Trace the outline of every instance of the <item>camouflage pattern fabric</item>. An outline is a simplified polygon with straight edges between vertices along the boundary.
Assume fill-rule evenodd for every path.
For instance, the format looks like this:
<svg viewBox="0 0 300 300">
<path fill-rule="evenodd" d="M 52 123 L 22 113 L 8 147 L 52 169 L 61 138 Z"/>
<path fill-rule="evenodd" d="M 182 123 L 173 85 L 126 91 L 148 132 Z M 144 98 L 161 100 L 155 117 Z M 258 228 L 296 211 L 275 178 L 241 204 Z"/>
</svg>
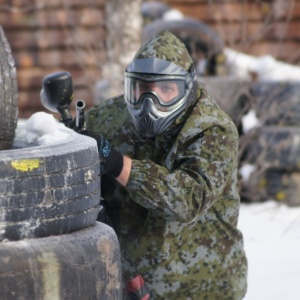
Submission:
<svg viewBox="0 0 300 300">
<path fill-rule="evenodd" d="M 108 213 L 119 239 L 121 248 L 123 277 L 124 284 L 138 275 L 142 275 L 146 283 L 157 299 L 210 299 L 242 299 L 246 292 L 247 284 L 247 261 L 244 251 L 242 234 L 237 228 L 240 199 L 237 190 L 237 167 L 238 133 L 232 121 L 206 92 L 203 86 L 199 86 L 195 100 L 189 110 L 184 112 L 165 133 L 153 139 L 140 138 L 136 132 L 122 95 L 108 100 L 91 109 L 86 115 L 87 127 L 92 130 L 103 133 L 119 151 L 133 159 L 132 169 L 128 185 L 124 187 L 113 179 L 102 177 L 102 186 L 103 196 L 108 205 Z M 183 58 L 176 63 L 185 64 Z"/>
<path fill-rule="evenodd" d="M 192 59 L 182 41 L 177 38 L 171 33 L 168 31 L 163 31 L 149 39 L 139 50 L 133 59 L 140 59 L 144 58 L 155 57 L 163 60 L 170 61 L 188 71 L 193 63 Z"/>
</svg>

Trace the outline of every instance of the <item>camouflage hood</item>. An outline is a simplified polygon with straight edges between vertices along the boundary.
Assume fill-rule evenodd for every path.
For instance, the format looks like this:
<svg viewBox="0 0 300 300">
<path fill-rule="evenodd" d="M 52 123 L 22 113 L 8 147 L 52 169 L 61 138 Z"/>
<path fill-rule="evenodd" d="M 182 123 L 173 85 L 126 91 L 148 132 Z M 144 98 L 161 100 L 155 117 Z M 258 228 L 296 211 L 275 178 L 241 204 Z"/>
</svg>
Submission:
<svg viewBox="0 0 300 300">
<path fill-rule="evenodd" d="M 153 138 L 174 129 L 174 124 L 177 128 L 179 117 L 183 122 L 182 118 L 196 99 L 197 81 L 196 75 L 192 59 L 184 43 L 171 33 L 167 31 L 162 31 L 151 38 L 139 49 L 132 62 L 128 65 L 124 75 L 124 98 L 136 129 L 140 136 Z M 134 85 L 140 80 L 141 82 L 148 81 L 159 81 L 176 80 L 178 84 L 178 97 L 170 104 L 162 103 L 156 93 L 150 89 L 136 98 L 134 93 L 135 89 Z"/>
<path fill-rule="evenodd" d="M 168 31 L 162 31 L 149 39 L 139 50 L 133 59 L 138 59 L 154 57 L 159 59 L 169 61 L 181 67 L 187 71 L 189 71 L 193 63 L 192 59 L 186 47 L 183 42 L 170 32 Z"/>
</svg>

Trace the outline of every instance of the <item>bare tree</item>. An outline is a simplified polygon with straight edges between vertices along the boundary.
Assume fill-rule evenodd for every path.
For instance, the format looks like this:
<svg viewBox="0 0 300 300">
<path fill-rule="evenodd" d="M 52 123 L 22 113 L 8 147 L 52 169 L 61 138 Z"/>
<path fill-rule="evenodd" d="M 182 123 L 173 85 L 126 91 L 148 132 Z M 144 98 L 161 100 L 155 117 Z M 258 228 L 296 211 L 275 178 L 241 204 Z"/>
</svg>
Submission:
<svg viewBox="0 0 300 300">
<path fill-rule="evenodd" d="M 103 78 L 105 78 L 106 89 L 104 98 L 114 96 L 122 92 L 122 85 L 123 73 L 127 65 L 132 59 L 140 44 L 142 21 L 140 10 L 142 0 L 109 0 L 106 5 L 106 16 L 107 38 L 107 60 L 103 67 Z"/>
</svg>

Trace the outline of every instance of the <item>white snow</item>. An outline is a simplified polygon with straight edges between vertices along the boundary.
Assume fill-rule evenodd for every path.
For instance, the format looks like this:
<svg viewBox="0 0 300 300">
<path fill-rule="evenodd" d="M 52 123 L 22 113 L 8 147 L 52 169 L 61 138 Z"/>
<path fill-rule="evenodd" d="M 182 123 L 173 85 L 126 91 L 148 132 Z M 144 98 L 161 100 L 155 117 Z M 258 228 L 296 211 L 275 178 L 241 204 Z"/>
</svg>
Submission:
<svg viewBox="0 0 300 300">
<path fill-rule="evenodd" d="M 256 170 L 256 166 L 254 165 L 249 164 L 245 164 L 239 168 L 239 172 L 242 177 L 243 181 L 247 181 L 249 178 L 252 172 L 254 172 Z"/>
<path fill-rule="evenodd" d="M 241 204 L 238 228 L 242 231 L 244 238 L 245 249 L 248 261 L 248 291 L 244 300 L 296 300 L 300 298 L 299 269 L 300 271 L 300 207 L 296 207 L 292 208 L 271 200 L 264 203 Z"/>
<path fill-rule="evenodd" d="M 266 55 L 259 57 L 255 60 L 254 64 L 250 66 L 250 72 L 258 74 L 259 80 L 270 81 L 283 80 L 296 81 L 300 81 L 300 68 L 292 65 L 275 60 L 275 58 L 270 55 Z"/>
<path fill-rule="evenodd" d="M 256 110 L 250 109 L 248 113 L 247 114 L 243 116 L 242 121 L 243 128 L 243 132 L 246 133 L 251 129 L 253 128 L 261 125 L 261 123 L 257 117 L 255 111 Z"/>
<path fill-rule="evenodd" d="M 257 80 L 264 81 L 282 80 L 283 81 L 300 81 L 300 67 L 296 66 L 286 63 L 278 61 L 271 55 L 265 55 L 258 57 L 239 52 L 234 50 L 230 48 L 225 48 L 224 52 L 226 59 L 226 64 L 229 74 L 242 79 L 251 79 L 251 75 L 256 74 L 257 76 Z"/>
<path fill-rule="evenodd" d="M 44 112 L 37 112 L 30 117 L 26 120 L 19 122 L 16 131 L 16 136 L 19 140 L 23 140 L 29 143 L 35 143 L 39 145 L 51 145 L 63 142 L 67 140 L 70 136 L 72 131 L 66 127 L 63 123 L 58 122 L 52 115 Z"/>
<path fill-rule="evenodd" d="M 184 15 L 178 10 L 174 9 L 172 9 L 170 10 L 165 13 L 164 14 L 162 18 L 162 19 L 167 21 L 180 20 L 184 19 Z"/>
<path fill-rule="evenodd" d="M 228 70 L 229 74 L 240 79 L 250 79 L 250 70 L 252 66 L 256 63 L 257 58 L 253 56 L 242 53 L 234 50 L 230 48 L 226 48 L 225 47 L 224 52 L 226 59 L 226 66 Z"/>
</svg>

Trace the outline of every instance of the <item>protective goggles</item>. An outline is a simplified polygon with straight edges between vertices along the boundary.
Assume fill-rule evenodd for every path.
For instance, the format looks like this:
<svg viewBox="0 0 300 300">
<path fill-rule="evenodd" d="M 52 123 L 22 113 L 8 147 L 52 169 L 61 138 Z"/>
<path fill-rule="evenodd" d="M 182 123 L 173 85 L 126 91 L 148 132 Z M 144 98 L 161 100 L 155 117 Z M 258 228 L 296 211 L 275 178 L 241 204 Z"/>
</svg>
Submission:
<svg viewBox="0 0 300 300">
<path fill-rule="evenodd" d="M 185 101 L 187 92 L 189 92 L 192 81 L 191 76 L 185 75 L 186 76 L 180 75 L 142 75 L 135 73 L 131 73 L 125 72 L 124 81 L 124 91 L 125 101 L 133 108 L 139 108 L 142 104 L 143 98 L 150 94 L 155 97 L 151 97 L 152 100 L 157 109 L 164 111 L 166 111 L 174 109 L 174 106 L 178 106 Z"/>
</svg>

